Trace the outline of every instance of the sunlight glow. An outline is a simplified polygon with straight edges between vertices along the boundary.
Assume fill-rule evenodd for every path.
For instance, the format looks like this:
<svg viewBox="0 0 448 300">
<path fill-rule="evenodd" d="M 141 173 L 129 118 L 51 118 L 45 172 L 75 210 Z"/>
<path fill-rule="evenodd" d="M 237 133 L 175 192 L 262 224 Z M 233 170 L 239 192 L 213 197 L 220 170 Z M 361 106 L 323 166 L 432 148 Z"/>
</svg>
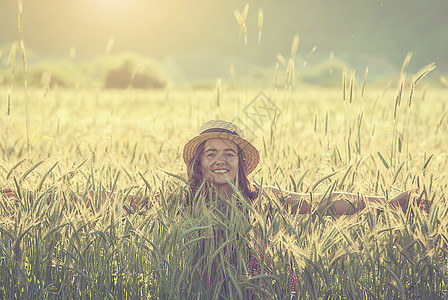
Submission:
<svg viewBox="0 0 448 300">
<path fill-rule="evenodd" d="M 87 0 L 86 3 L 86 8 L 87 6 L 91 9 L 99 12 L 103 15 L 113 15 L 128 14 L 131 12 L 136 10 L 140 5 L 141 8 L 142 0 Z"/>
</svg>

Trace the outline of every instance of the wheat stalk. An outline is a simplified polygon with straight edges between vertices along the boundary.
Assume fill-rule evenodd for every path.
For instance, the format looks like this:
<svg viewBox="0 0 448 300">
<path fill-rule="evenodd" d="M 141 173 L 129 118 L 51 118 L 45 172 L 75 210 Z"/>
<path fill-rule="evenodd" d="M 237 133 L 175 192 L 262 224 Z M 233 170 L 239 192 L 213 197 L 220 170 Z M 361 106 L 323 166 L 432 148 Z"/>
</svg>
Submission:
<svg viewBox="0 0 448 300">
<path fill-rule="evenodd" d="M 411 52 L 408 52 L 403 62 L 402 67 L 400 73 L 400 75 L 404 75 L 406 71 L 408 65 L 413 55 Z"/>
<path fill-rule="evenodd" d="M 46 97 L 51 85 L 52 76 L 51 72 L 43 72 L 40 81 L 44 89 L 43 96 L 44 99 Z"/>
<path fill-rule="evenodd" d="M 305 60 L 304 65 L 305 66 L 306 66 L 308 62 L 311 57 L 315 52 L 317 50 L 317 46 L 314 46 L 310 52 Z"/>
<path fill-rule="evenodd" d="M 445 76 L 441 75 L 440 76 L 439 78 L 440 80 L 444 86 L 448 87 L 448 80 Z"/>
<path fill-rule="evenodd" d="M 275 90 L 277 90 L 278 86 L 279 70 L 279 62 L 277 62 L 275 68 L 275 76 L 274 80 L 275 84 Z"/>
<path fill-rule="evenodd" d="M 11 92 L 9 86 L 8 87 L 7 104 L 7 114 L 8 122 L 9 122 L 11 111 Z"/>
<path fill-rule="evenodd" d="M 222 93 L 222 79 L 220 78 L 218 78 L 216 82 L 216 90 L 217 95 L 216 106 L 219 107 L 220 105 Z"/>
<path fill-rule="evenodd" d="M 249 4 L 246 4 L 242 13 L 237 9 L 234 10 L 234 15 L 236 19 L 240 26 L 241 31 L 244 37 L 245 45 L 247 45 L 247 29 L 246 24 L 245 24 L 248 13 L 249 8 Z"/>
<path fill-rule="evenodd" d="M 436 67 L 435 63 L 432 63 L 425 66 L 418 71 L 416 75 L 415 74 L 411 83 L 410 89 L 410 93 L 408 105 L 410 107 L 411 105 L 415 87 L 418 82 L 424 77 L 436 68 Z"/>
<path fill-rule="evenodd" d="M 108 55 L 112 52 L 112 49 L 115 43 L 115 39 L 114 37 L 110 37 L 105 47 L 105 54 Z"/>
<path fill-rule="evenodd" d="M 20 44 L 22 55 L 24 73 L 25 81 L 24 79 L 25 89 L 27 86 L 27 63 L 23 35 L 23 5 L 22 0 L 19 0 L 18 5 L 18 16 L 19 36 Z"/>
<path fill-rule="evenodd" d="M 10 120 L 11 110 L 11 102 L 13 85 L 11 82 L 9 85 L 8 83 L 7 96 L 7 120 L 5 134 L 5 144 L 4 148 L 5 160 L 7 160 L 9 151 L 8 148 L 8 137 Z"/>
<path fill-rule="evenodd" d="M 11 78 L 10 82 L 7 87 L 7 123 L 5 133 L 5 151 L 4 149 L 5 158 L 8 158 L 8 137 L 10 120 L 11 110 L 11 103 L 12 93 L 14 85 L 13 80 L 14 82 L 15 68 L 15 62 L 17 50 L 17 42 L 13 42 L 11 45 L 9 53 L 8 62 L 8 67 L 11 71 Z"/>
<path fill-rule="evenodd" d="M 362 87 L 361 93 L 361 97 L 363 100 L 365 88 L 367 79 L 368 72 L 368 68 L 367 66 L 364 74 L 364 75 Z"/>
<path fill-rule="evenodd" d="M 247 56 L 247 29 L 246 24 L 245 24 L 249 9 L 249 4 L 246 4 L 242 13 L 237 9 L 234 10 L 234 15 L 237 21 L 240 26 L 240 37 L 242 32 L 244 38 L 244 42 L 246 46 L 245 49 L 245 54 L 246 58 L 245 65 L 245 79 L 246 85 L 245 83 L 246 93 L 246 101 L 248 101 L 248 77 Z"/>
<path fill-rule="evenodd" d="M 290 56 L 291 58 L 295 58 L 296 57 L 299 44 L 299 36 L 297 35 L 296 34 L 293 38 L 293 40 L 291 46 L 291 51 Z"/>
<path fill-rule="evenodd" d="M 436 67 L 435 63 L 430 63 L 419 70 L 415 76 L 414 76 L 412 81 L 413 81 L 415 85 L 424 77 L 427 75 L 436 68 Z"/>
<path fill-rule="evenodd" d="M 22 55 L 23 66 L 24 74 L 24 84 L 25 94 L 26 116 L 26 127 L 27 141 L 27 145 L 28 155 L 32 154 L 31 153 L 30 129 L 29 110 L 27 83 L 27 64 L 23 34 L 23 5 L 22 0 L 18 0 L 18 22 L 19 32 L 20 44 Z"/>
<path fill-rule="evenodd" d="M 230 69 L 230 78 L 231 88 L 233 89 L 235 86 L 235 69 L 233 64 L 231 64 Z"/>
<path fill-rule="evenodd" d="M 277 54 L 276 59 L 277 57 L 278 62 L 284 67 L 286 68 L 287 67 L 287 63 L 283 55 L 281 54 Z"/>
<path fill-rule="evenodd" d="M 17 46 L 17 42 L 13 42 L 11 45 L 9 55 L 8 64 L 8 68 L 10 68 L 12 72 L 13 76 L 14 75 L 15 69 L 15 62 L 17 50 L 18 44 Z"/>
<path fill-rule="evenodd" d="M 398 93 L 396 97 L 395 102 L 393 120 L 393 129 L 392 146 L 390 150 L 391 152 L 390 159 L 390 163 L 394 169 L 397 161 L 396 153 L 397 147 L 400 143 L 401 146 L 401 140 L 398 134 L 397 126 L 398 110 L 401 103 L 403 92 L 404 87 L 406 79 L 406 70 L 409 63 L 412 57 L 412 53 L 409 52 L 404 59 L 400 73 L 400 76 L 398 89 Z M 404 130 L 406 119 L 407 111 L 406 109 L 405 116 L 403 122 L 403 128 Z M 398 152 L 401 153 L 401 151 Z"/>
<path fill-rule="evenodd" d="M 258 12 L 258 44 L 261 44 L 262 33 L 263 27 L 263 10 L 261 7 Z"/>
<path fill-rule="evenodd" d="M 287 65 L 286 72 L 286 84 L 287 88 L 291 88 L 294 81 L 295 73 L 295 66 L 294 59 L 292 58 L 290 58 Z"/>
<path fill-rule="evenodd" d="M 350 89 L 349 102 L 352 103 L 354 90 L 355 80 L 355 70 L 352 70 L 351 74 L 350 85 Z"/>
<path fill-rule="evenodd" d="M 334 52 L 332 51 L 330 51 L 329 60 L 329 73 L 332 74 L 333 74 L 334 60 Z"/>
</svg>

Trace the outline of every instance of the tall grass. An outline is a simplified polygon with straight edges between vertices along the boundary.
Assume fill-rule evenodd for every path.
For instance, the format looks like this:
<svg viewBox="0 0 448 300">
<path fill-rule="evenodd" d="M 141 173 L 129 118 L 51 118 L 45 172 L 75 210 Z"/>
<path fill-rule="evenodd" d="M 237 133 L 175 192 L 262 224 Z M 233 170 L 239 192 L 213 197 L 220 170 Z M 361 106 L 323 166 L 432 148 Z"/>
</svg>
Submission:
<svg viewBox="0 0 448 300">
<path fill-rule="evenodd" d="M 305 299 L 446 299 L 448 286 L 448 211 L 446 199 L 448 155 L 446 131 L 448 127 L 443 99 L 447 91 L 427 89 L 419 82 L 436 66 L 426 65 L 408 82 L 406 72 L 411 56 L 405 58 L 396 91 L 366 88 L 368 68 L 360 86 L 353 71 L 342 74 L 342 100 L 340 89 L 304 88 L 293 92 L 299 37 L 294 36 L 288 61 L 279 53 L 273 92 L 266 88 L 265 95 L 272 95 L 282 114 L 256 128 L 250 124 L 239 124 L 252 129 L 251 139 L 260 150 L 263 162 L 250 178 L 261 189 L 267 184 L 302 193 L 327 195 L 336 190 L 389 197 L 409 188 L 420 187 L 419 198 L 432 207 L 426 214 L 413 201 L 406 212 L 371 204 L 361 212 L 350 216 L 323 215 L 316 208 L 321 204 L 312 200 L 313 211 L 307 215 L 292 215 L 279 199 L 266 195 L 249 204 L 234 187 L 234 197 L 229 200 L 201 191 L 193 195 L 185 184 L 186 172 L 180 154 L 184 144 L 212 114 L 230 120 L 241 114 L 239 100 L 226 94 L 221 79 L 216 83 L 216 101 L 210 100 L 210 91 L 174 90 L 168 94 L 164 91 L 106 91 L 50 89 L 27 89 L 26 58 L 23 38 L 22 7 L 19 1 L 19 29 L 25 77 L 25 87 L 14 92 L 14 122 L 10 122 L 11 90 L 7 92 L 7 118 L 0 118 L 0 125 L 5 128 L 0 165 L 0 187 L 12 187 L 18 200 L 0 197 L 0 298 L 12 299 L 290 299 L 295 295 Z M 247 4 L 242 12 L 234 12 L 247 45 Z M 277 97 L 280 65 L 285 68 L 285 98 Z M 264 12 L 258 11 L 258 40 L 260 44 Z M 260 92 L 250 90 L 246 81 L 246 100 Z M 32 122 L 36 111 L 42 112 L 42 122 Z M 128 199 L 132 193 L 143 201 L 137 204 Z M 34 101 L 43 92 L 47 105 Z M 401 103 L 409 86 L 407 105 Z M 305 60 L 306 64 L 317 48 L 313 48 Z M 105 190 L 113 192 L 113 198 L 106 196 Z M 335 58 L 330 55 L 330 72 Z M 186 207 L 186 196 L 192 204 Z"/>
<path fill-rule="evenodd" d="M 24 87 L 26 103 L 26 125 L 27 147 L 28 155 L 31 155 L 31 143 L 30 128 L 28 94 L 28 70 L 26 52 L 24 40 L 23 17 L 23 0 L 18 0 L 18 27 L 20 47 L 22 56 L 23 67 L 24 79 Z"/>
<path fill-rule="evenodd" d="M 254 206 L 257 210 L 237 204 L 243 200 L 226 201 L 218 198 L 207 199 L 198 196 L 193 209 L 185 208 L 184 183 L 185 169 L 179 155 L 182 145 L 216 107 L 216 101 L 207 101 L 210 91 L 173 91 L 169 94 L 176 99 L 176 105 L 161 106 L 166 96 L 164 92 L 100 92 L 61 90 L 48 90 L 46 107 L 41 109 L 46 121 L 35 128 L 34 155 L 28 159 L 22 127 L 16 127 L 8 133 L 11 147 L 8 159 L 0 161 L 0 182 L 18 192 L 19 202 L 2 199 L 0 232 L 1 270 L 0 294 L 6 298 L 183 298 L 291 298 L 291 276 L 296 277 L 302 298 L 419 298 L 428 296 L 434 299 L 446 297 L 447 270 L 446 137 L 435 133 L 448 129 L 440 99 L 445 93 L 435 90 L 422 91 L 416 87 L 411 109 L 407 114 L 410 134 L 408 144 L 407 168 L 392 169 L 386 154 L 392 146 L 394 93 L 365 88 L 363 101 L 353 96 L 350 110 L 364 118 L 348 117 L 341 110 L 340 90 L 311 89 L 294 93 L 301 105 L 278 99 L 277 106 L 291 108 L 282 112 L 272 136 L 263 140 L 261 135 L 252 141 L 260 148 L 262 164 L 250 179 L 259 185 L 268 184 L 307 193 L 328 192 L 336 190 L 391 196 L 406 189 L 420 185 L 422 197 L 433 204 L 428 216 L 415 207 L 405 214 L 388 209 L 379 214 L 372 208 L 352 216 L 336 218 L 320 215 L 317 211 L 305 216 L 291 216 L 275 199 L 262 199 Z M 220 112 L 223 118 L 229 119 L 236 114 L 232 99 L 221 93 Z M 25 93 L 17 89 L 14 112 L 17 124 L 23 124 Z M 142 195 L 149 207 L 139 214 L 126 200 L 129 193 Z M 198 113 L 189 118 L 174 120 L 167 116 L 180 115 L 197 107 Z M 251 252 L 259 262 L 259 269 L 254 273 L 246 256 Z M 116 192 L 114 201 L 101 199 L 104 188 Z M 27 190 L 39 191 L 39 195 L 28 200 Z M 81 200 L 92 189 L 95 196 L 89 201 Z M 351 158 L 343 153 L 346 143 L 350 143 Z M 123 101 L 141 107 L 138 111 L 130 109 Z M 344 131 L 353 132 L 352 140 L 344 139 Z M 30 90 L 30 96 L 43 94 L 41 90 Z M 36 111 L 38 103 L 30 103 L 30 111 Z M 404 117 L 399 110 L 396 117 Z"/>
</svg>

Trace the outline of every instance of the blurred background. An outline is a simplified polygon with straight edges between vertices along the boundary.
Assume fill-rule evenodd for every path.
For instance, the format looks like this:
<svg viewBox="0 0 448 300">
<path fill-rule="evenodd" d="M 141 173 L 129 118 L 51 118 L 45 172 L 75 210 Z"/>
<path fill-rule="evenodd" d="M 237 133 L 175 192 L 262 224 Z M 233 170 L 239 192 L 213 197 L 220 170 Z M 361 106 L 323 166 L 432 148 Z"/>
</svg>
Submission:
<svg viewBox="0 0 448 300">
<path fill-rule="evenodd" d="M 413 54 L 407 72 L 415 73 L 429 63 L 436 63 L 437 69 L 429 75 L 427 80 L 436 85 L 445 85 L 448 71 L 448 0 L 396 0 L 392 1 L 326 0 L 252 0 L 248 1 L 170 0 L 23 0 L 23 38 L 28 66 L 28 80 L 30 85 L 39 85 L 51 79 L 52 84 L 64 87 L 135 88 L 163 88 L 170 84 L 201 87 L 214 86 L 218 77 L 228 86 L 248 85 L 257 86 L 273 85 L 276 66 L 283 72 L 290 57 L 294 38 L 298 37 L 297 55 L 293 57 L 296 84 L 341 85 L 341 73 L 345 70 L 354 71 L 361 81 L 368 66 L 368 81 L 383 83 L 399 76 L 401 67 L 408 52 Z M 23 79 L 22 57 L 19 36 L 18 1 L 0 1 L 0 84 Z M 244 10 L 248 3 L 247 15 L 244 19 Z M 245 38 L 242 23 L 247 31 Z"/>
</svg>

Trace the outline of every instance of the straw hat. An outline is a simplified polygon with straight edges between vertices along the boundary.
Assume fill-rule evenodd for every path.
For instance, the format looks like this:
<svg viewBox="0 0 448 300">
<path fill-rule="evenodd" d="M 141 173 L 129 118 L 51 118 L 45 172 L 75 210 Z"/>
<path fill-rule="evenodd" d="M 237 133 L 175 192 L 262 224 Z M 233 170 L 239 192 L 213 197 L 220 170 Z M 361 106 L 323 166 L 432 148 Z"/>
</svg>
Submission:
<svg viewBox="0 0 448 300">
<path fill-rule="evenodd" d="M 255 169 L 259 162 L 260 158 L 258 150 L 250 142 L 245 139 L 244 132 L 236 125 L 230 122 L 222 120 L 211 120 L 202 125 L 199 130 L 199 135 L 189 140 L 184 147 L 183 152 L 183 156 L 184 162 L 188 165 L 191 160 L 193 159 L 199 145 L 206 140 L 216 138 L 223 138 L 235 142 L 241 150 L 243 154 L 243 161 L 247 175 L 249 174 Z"/>
</svg>

